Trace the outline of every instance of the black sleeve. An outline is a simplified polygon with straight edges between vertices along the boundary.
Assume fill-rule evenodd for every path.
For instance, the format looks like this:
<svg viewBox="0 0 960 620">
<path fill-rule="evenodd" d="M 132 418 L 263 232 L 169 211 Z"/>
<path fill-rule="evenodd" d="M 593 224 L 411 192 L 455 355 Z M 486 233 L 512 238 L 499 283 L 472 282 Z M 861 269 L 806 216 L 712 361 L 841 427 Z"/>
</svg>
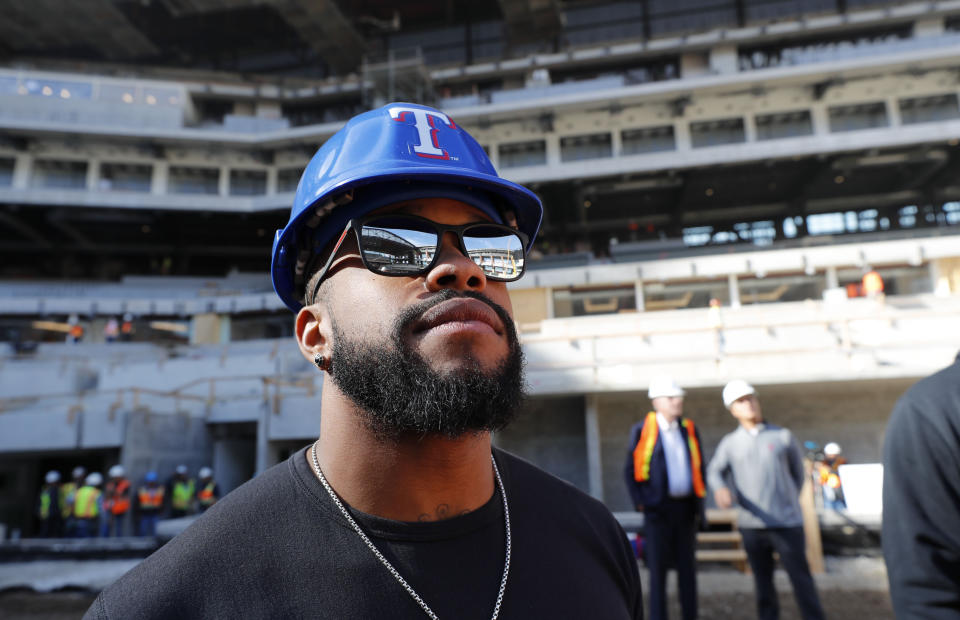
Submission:
<svg viewBox="0 0 960 620">
<path fill-rule="evenodd" d="M 637 423 L 631 428 L 630 439 L 627 445 L 627 450 L 624 468 L 624 480 L 628 491 L 631 497 L 633 508 L 643 503 L 641 495 L 635 477 L 634 461 L 633 454 L 640 437 L 642 431 L 643 423 Z"/>
<path fill-rule="evenodd" d="M 951 374 L 941 373 L 914 386 L 896 405 L 887 428 L 884 449 L 883 512 L 883 546 L 895 614 L 899 618 L 956 619 L 960 610 L 960 387 L 960 365 L 954 365 L 956 371 Z"/>
</svg>

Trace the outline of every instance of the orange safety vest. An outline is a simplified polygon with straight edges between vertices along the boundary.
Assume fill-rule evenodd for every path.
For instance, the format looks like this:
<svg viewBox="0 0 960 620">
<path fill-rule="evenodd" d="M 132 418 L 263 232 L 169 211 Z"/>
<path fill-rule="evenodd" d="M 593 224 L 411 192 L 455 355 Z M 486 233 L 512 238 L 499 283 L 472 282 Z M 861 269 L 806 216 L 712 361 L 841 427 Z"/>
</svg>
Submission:
<svg viewBox="0 0 960 620">
<path fill-rule="evenodd" d="M 104 502 L 104 509 L 114 515 L 119 516 L 127 513 L 130 508 L 130 501 L 128 491 L 130 487 L 130 482 L 126 478 L 122 478 L 117 482 L 110 481 L 107 483 L 106 498 Z"/>
<path fill-rule="evenodd" d="M 150 510 L 162 508 L 164 495 L 164 489 L 161 485 L 155 488 L 140 487 L 138 491 L 138 497 L 141 508 Z"/>
<path fill-rule="evenodd" d="M 201 506 L 208 507 L 214 504 L 217 498 L 214 495 L 216 483 L 212 481 L 198 491 L 197 496 L 199 502 Z"/>
<path fill-rule="evenodd" d="M 657 421 L 655 412 L 649 412 L 645 420 L 640 438 L 633 452 L 634 464 L 634 477 L 637 482 L 647 482 L 650 477 L 650 465 L 653 453 L 659 434 L 659 425 Z M 684 418 L 681 423 L 687 433 L 687 440 L 691 463 L 691 476 L 693 489 L 696 496 L 702 499 L 706 494 L 706 489 L 701 471 L 702 455 L 695 431 L 695 426 L 692 420 Z"/>
<path fill-rule="evenodd" d="M 74 507 L 74 515 L 76 518 L 85 519 L 95 518 L 99 516 L 99 508 L 96 502 L 101 495 L 100 489 L 90 486 L 83 486 L 77 492 Z"/>
</svg>

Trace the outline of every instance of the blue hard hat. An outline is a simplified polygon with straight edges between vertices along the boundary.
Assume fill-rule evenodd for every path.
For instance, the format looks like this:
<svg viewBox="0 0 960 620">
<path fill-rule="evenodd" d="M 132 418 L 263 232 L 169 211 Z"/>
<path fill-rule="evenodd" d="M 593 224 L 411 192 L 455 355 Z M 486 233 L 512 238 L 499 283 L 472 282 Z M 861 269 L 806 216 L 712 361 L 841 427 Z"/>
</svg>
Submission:
<svg viewBox="0 0 960 620">
<path fill-rule="evenodd" d="M 149 471 L 144 475 L 144 480 L 147 482 L 155 482 L 158 480 L 158 476 L 156 472 L 154 471 Z"/>
<path fill-rule="evenodd" d="M 455 199 L 479 208 L 497 221 L 502 221 L 500 207 L 515 212 L 518 228 L 529 236 L 531 246 L 539 229 L 543 212 L 541 201 L 532 191 L 499 177 L 482 147 L 447 115 L 430 107 L 406 103 L 392 103 L 353 118 L 321 147 L 308 164 L 298 186 L 289 221 L 283 230 L 276 231 L 273 247 L 271 273 L 274 289 L 287 306 L 296 313 L 303 305 L 304 272 L 310 258 L 342 232 L 348 221 L 381 207 L 412 198 L 439 197 Z"/>
</svg>

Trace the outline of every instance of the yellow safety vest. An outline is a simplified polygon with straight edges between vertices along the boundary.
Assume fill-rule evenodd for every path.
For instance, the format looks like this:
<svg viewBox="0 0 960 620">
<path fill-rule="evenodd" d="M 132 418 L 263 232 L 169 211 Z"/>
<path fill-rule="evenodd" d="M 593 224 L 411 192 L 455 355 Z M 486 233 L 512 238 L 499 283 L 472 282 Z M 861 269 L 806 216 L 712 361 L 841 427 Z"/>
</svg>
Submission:
<svg viewBox="0 0 960 620">
<path fill-rule="evenodd" d="M 65 519 L 73 515 L 73 497 L 77 489 L 77 483 L 69 482 L 62 485 L 60 489 L 60 505 L 62 517 Z"/>
<path fill-rule="evenodd" d="M 39 515 L 42 520 L 47 520 L 50 516 L 51 502 L 50 487 L 45 487 L 42 491 L 40 499 L 40 504 Z"/>
<path fill-rule="evenodd" d="M 195 487 L 195 482 L 191 479 L 186 481 L 175 481 L 172 489 L 171 508 L 178 510 L 187 510 L 189 507 L 194 495 Z"/>
<path fill-rule="evenodd" d="M 74 516 L 77 518 L 89 519 L 87 518 L 95 518 L 99 516 L 99 507 L 97 501 L 102 493 L 97 488 L 90 486 L 84 486 L 77 491 L 76 498 L 74 505 Z"/>
</svg>

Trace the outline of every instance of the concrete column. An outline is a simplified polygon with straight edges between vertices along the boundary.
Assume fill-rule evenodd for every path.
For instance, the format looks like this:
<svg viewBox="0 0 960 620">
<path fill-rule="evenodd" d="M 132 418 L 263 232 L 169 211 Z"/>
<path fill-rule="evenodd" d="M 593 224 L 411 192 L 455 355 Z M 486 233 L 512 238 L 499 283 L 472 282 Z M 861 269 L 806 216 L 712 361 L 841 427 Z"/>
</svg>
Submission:
<svg viewBox="0 0 960 620">
<path fill-rule="evenodd" d="M 585 422 L 588 476 L 588 484 L 590 495 L 603 502 L 603 476 L 598 407 L 598 398 L 596 394 L 587 394 L 585 398 Z"/>
<path fill-rule="evenodd" d="M 637 311 L 641 312 L 645 310 L 645 302 L 644 285 L 642 280 L 636 280 L 634 284 L 635 292 L 635 300 Z"/>
<path fill-rule="evenodd" d="M 826 279 L 826 288 L 829 289 L 837 288 L 839 285 L 838 275 L 837 270 L 835 266 L 828 266 L 825 271 Z"/>
<path fill-rule="evenodd" d="M 737 308 L 741 307 L 741 302 L 737 274 L 728 274 L 728 291 L 731 308 Z"/>
<path fill-rule="evenodd" d="M 153 163 L 151 183 L 151 194 L 156 195 L 164 195 L 168 193 L 169 165 L 168 161 L 157 161 Z"/>
<path fill-rule="evenodd" d="M 231 342 L 231 315 L 227 314 L 221 314 L 219 317 L 219 344 L 225 344 Z"/>
<path fill-rule="evenodd" d="M 754 114 L 747 114 L 743 116 L 744 128 L 744 137 L 746 143 L 752 143 L 757 141 L 757 136 L 756 119 Z"/>
<path fill-rule="evenodd" d="M 230 170 L 228 166 L 221 166 L 219 171 L 218 186 L 218 194 L 221 196 L 229 196 Z"/>
<path fill-rule="evenodd" d="M 688 122 L 682 119 L 677 119 L 674 123 L 674 134 L 677 151 L 688 151 L 692 149 L 692 142 Z"/>
<path fill-rule="evenodd" d="M 487 141 L 488 156 L 495 169 L 499 170 L 499 145 L 497 142 L 493 142 Z"/>
<path fill-rule="evenodd" d="M 814 136 L 815 135 L 824 136 L 830 134 L 829 119 L 827 111 L 827 106 L 824 104 L 817 104 L 810 107 L 811 121 Z"/>
<path fill-rule="evenodd" d="M 276 194 L 278 185 L 278 170 L 276 166 L 271 166 L 267 168 L 266 175 L 266 194 L 269 195 Z"/>
<path fill-rule="evenodd" d="M 88 191 L 95 191 L 99 190 L 100 168 L 100 160 L 96 158 L 92 158 L 87 161 L 86 182 L 86 187 Z"/>
<path fill-rule="evenodd" d="M 546 161 L 547 165 L 557 165 L 561 164 L 560 141 L 559 137 L 554 134 L 545 134 Z"/>
<path fill-rule="evenodd" d="M 32 175 L 32 170 L 34 158 L 31 154 L 22 153 L 16 155 L 12 179 L 12 189 L 25 189 L 29 188 L 30 179 Z"/>
<path fill-rule="evenodd" d="M 614 126 L 611 130 L 611 151 L 612 157 L 616 158 L 622 156 L 622 138 L 620 129 Z"/>
<path fill-rule="evenodd" d="M 271 409 L 269 403 L 265 403 L 261 405 L 261 414 L 257 425 L 256 446 L 256 459 L 254 476 L 258 475 L 265 471 L 270 465 L 269 444 L 269 422 L 271 414 Z"/>
<path fill-rule="evenodd" d="M 886 99 L 886 108 L 889 127 L 898 127 L 902 125 L 902 119 L 899 106 L 899 102 L 897 97 L 890 97 Z"/>
</svg>

